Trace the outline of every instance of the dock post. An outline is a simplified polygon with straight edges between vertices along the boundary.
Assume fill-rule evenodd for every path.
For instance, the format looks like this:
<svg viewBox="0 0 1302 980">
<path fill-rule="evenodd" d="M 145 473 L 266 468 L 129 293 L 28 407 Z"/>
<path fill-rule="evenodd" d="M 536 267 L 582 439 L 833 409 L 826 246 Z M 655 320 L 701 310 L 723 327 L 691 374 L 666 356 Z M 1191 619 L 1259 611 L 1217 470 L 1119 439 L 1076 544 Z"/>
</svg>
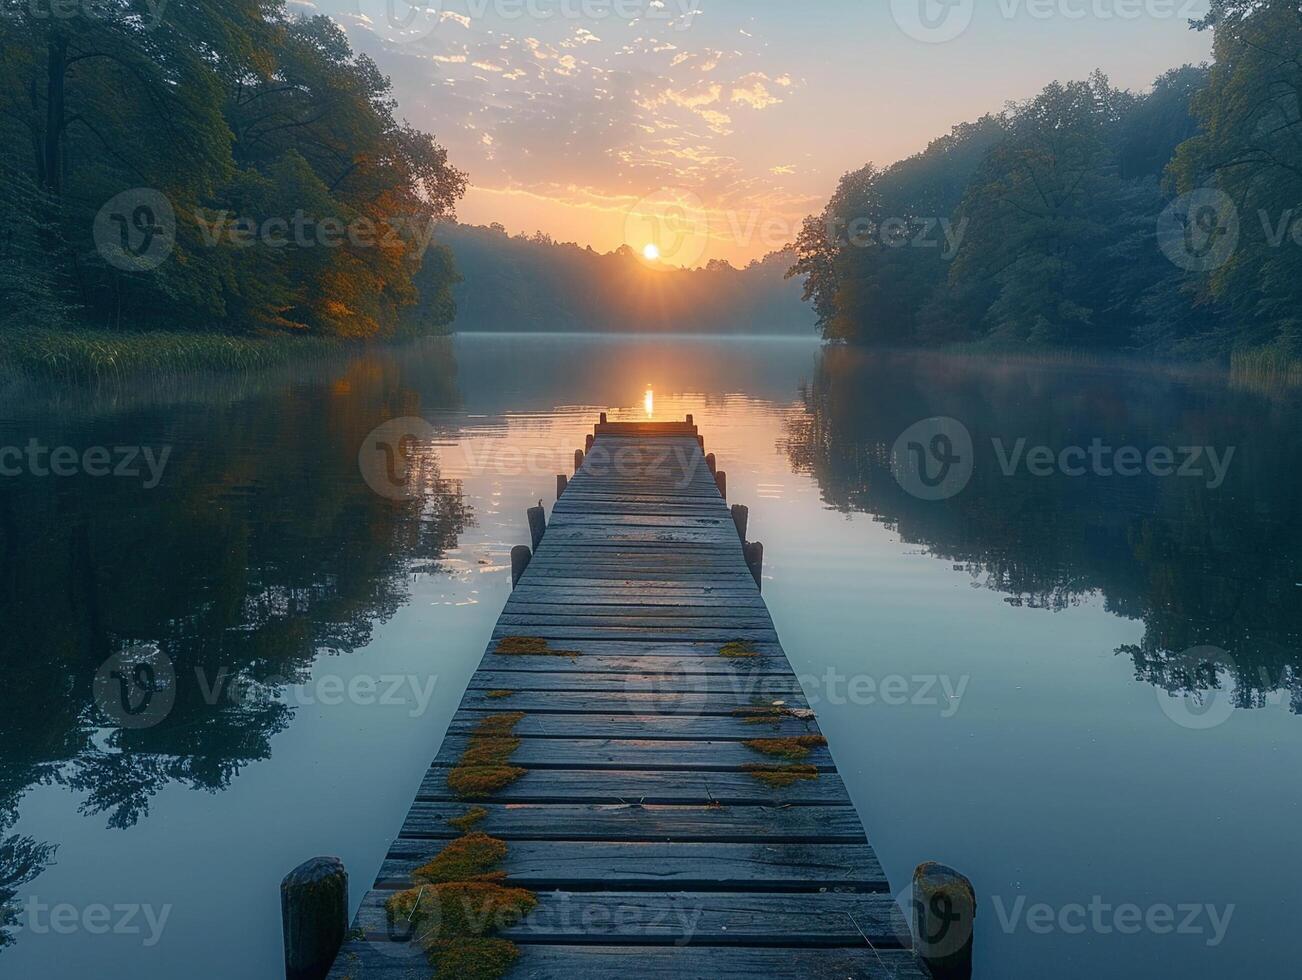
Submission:
<svg viewBox="0 0 1302 980">
<path fill-rule="evenodd" d="M 527 517 L 533 550 L 536 551 L 541 543 L 546 529 L 546 520 L 544 507 L 540 504 L 527 510 Z"/>
<path fill-rule="evenodd" d="M 595 438 L 594 434 L 588 434 L 585 438 L 585 444 L 584 451 L 589 452 L 591 451 Z"/>
<path fill-rule="evenodd" d="M 529 546 L 519 545 L 512 548 L 511 553 L 511 572 L 512 588 L 514 588 L 530 563 L 532 556 L 532 552 Z"/>
<path fill-rule="evenodd" d="M 912 885 L 912 900 L 917 953 L 937 980 L 967 980 L 971 977 L 976 896 L 970 880 L 952 868 L 935 862 L 924 862 L 915 869 Z"/>
<path fill-rule="evenodd" d="M 686 424 L 690 426 L 694 424 L 693 414 L 689 413 L 686 416 Z"/>
<path fill-rule="evenodd" d="M 727 496 L 727 489 L 726 472 L 719 470 L 714 473 L 716 482 L 721 495 L 726 502 Z"/>
<path fill-rule="evenodd" d="M 338 857 L 316 857 L 305 862 L 286 875 L 281 883 L 282 927 L 286 980 L 325 980 L 348 931 L 348 877 L 342 862 Z"/>
<path fill-rule="evenodd" d="M 581 469 L 585 455 L 584 450 L 575 450 L 574 459 L 574 468 L 576 474 Z"/>
<path fill-rule="evenodd" d="M 558 501 L 567 489 L 568 483 L 568 478 L 563 474 L 558 474 L 556 478 L 556 497 Z"/>
<path fill-rule="evenodd" d="M 601 412 L 599 416 L 599 423 L 603 425 L 607 424 L 607 412 Z"/>
<path fill-rule="evenodd" d="M 705 458 L 708 470 L 713 475 L 717 475 L 717 461 L 714 453 L 708 453 Z"/>
<path fill-rule="evenodd" d="M 740 539 L 744 547 L 746 540 L 746 535 L 748 520 L 748 506 L 737 504 L 731 506 L 730 511 Z"/>
<path fill-rule="evenodd" d="M 743 552 L 746 563 L 758 587 L 762 589 L 763 546 L 762 542 L 749 542 L 743 544 Z"/>
</svg>

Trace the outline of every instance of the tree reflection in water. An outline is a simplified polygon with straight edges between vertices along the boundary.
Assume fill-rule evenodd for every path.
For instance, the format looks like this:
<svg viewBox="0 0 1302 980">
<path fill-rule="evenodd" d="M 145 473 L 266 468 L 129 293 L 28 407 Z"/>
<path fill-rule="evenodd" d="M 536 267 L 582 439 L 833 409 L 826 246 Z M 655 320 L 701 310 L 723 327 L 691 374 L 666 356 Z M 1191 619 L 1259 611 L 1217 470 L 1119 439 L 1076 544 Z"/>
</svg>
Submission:
<svg viewBox="0 0 1302 980">
<path fill-rule="evenodd" d="M 304 682 L 318 656 L 361 648 L 406 599 L 412 570 L 431 571 L 472 519 L 459 482 L 442 479 L 434 452 L 420 455 L 422 495 L 410 500 L 388 500 L 369 489 L 358 470 L 358 449 L 369 430 L 387 418 L 456 407 L 458 399 L 450 355 L 440 351 L 425 361 L 420 393 L 396 383 L 393 361 L 379 354 L 342 365 L 328 384 L 277 383 L 248 404 L 153 404 L 135 397 L 124 411 L 97 413 L 90 423 L 69 412 L 60 431 L 25 432 L 15 424 L 3 442 L 35 436 L 47 445 L 172 445 L 168 468 L 159 487 L 145 491 L 138 480 L 25 476 L 0 482 L 0 660 L 7 682 L 0 697 L 0 832 L 14 824 L 23 792 L 35 784 L 63 784 L 82 795 L 82 812 L 106 815 L 110 827 L 128 827 L 147 815 L 151 797 L 172 781 L 212 792 L 224 789 L 247 763 L 269 758 L 271 738 L 291 723 L 294 709 L 276 697 L 283 685 Z M 113 654 L 141 643 L 158 649 L 175 669 L 175 704 L 157 725 L 135 729 L 114 727 L 95 703 L 96 669 Z M 49 846 L 13 836 L 0 840 L 0 904 L 52 856 Z"/>
<path fill-rule="evenodd" d="M 1254 708 L 1281 694 L 1302 714 L 1302 589 L 1302 496 L 1296 474 L 1302 471 L 1302 409 L 1296 394 L 1241 390 L 1216 377 L 1105 364 L 1032 363 L 936 355 L 867 355 L 846 348 L 828 347 L 803 395 L 804 409 L 789 422 L 785 447 L 793 467 L 816 478 L 827 505 L 873 514 L 910 542 L 954 563 L 1011 603 L 1057 611 L 1097 595 L 1112 613 L 1144 622 L 1142 641 L 1116 650 L 1132 659 L 1137 677 L 1173 694 L 1231 686 L 1234 705 Z M 1087 446 L 1096 437 L 1112 447 L 1207 446 L 1235 450 L 1223 486 L 1210 488 L 1208 479 L 1174 476 L 1033 476 L 1023 464 L 1006 476 L 993 440 L 1008 448 L 1024 437 L 1027 446 Z M 965 489 L 950 499 L 930 503 L 907 494 L 892 476 L 890 453 L 896 439 L 910 424 L 934 416 L 954 417 L 970 429 L 975 445 L 974 474 Z M 1215 647 L 1221 673 L 1204 663 L 1191 666 L 1188 650 Z"/>
</svg>

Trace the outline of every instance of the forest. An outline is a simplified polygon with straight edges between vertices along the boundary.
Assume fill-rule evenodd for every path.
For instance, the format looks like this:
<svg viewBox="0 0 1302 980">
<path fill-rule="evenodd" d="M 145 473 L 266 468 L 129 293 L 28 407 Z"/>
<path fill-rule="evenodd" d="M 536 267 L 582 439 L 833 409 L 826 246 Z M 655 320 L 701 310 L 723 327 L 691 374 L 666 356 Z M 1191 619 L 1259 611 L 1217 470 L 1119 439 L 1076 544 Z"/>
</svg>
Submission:
<svg viewBox="0 0 1302 980">
<path fill-rule="evenodd" d="M 467 182 L 434 138 L 398 119 L 389 81 L 370 58 L 353 53 L 342 30 L 326 16 L 290 17 L 284 0 L 195 0 L 167 5 L 131 0 L 62 5 L 56 17 L 39 5 L 3 0 L 0 42 L 0 330 L 93 326 L 236 333 L 257 331 L 353 338 L 382 337 L 443 327 L 402 315 L 417 302 L 414 274 L 421 266 L 433 222 L 450 215 Z M 451 284 L 451 262 L 439 255 L 425 263 L 426 310 L 452 311 L 439 294 Z"/>
<path fill-rule="evenodd" d="M 825 338 L 882 347 L 1072 348 L 1205 358 L 1259 357 L 1295 361 L 1302 353 L 1302 11 L 1289 0 L 1216 0 L 1195 29 L 1214 31 L 1214 62 L 1167 71 L 1146 95 L 1120 90 L 1099 73 L 1084 81 L 1050 84 L 1037 97 L 957 127 L 916 155 L 885 168 L 870 164 L 844 177 L 822 213 L 806 219 L 789 275 L 802 278 Z"/>
<path fill-rule="evenodd" d="M 435 232 L 435 241 L 451 249 L 462 281 L 453 287 L 457 331 L 488 330 L 669 333 L 815 333 L 814 318 L 802 300 L 799 287 L 784 278 L 794 255 L 777 251 L 740 269 L 717 258 L 697 270 L 646 262 L 627 245 L 607 254 L 571 243 L 556 243 L 546 234 L 508 236 L 502 225 L 483 227 L 445 223 Z M 434 267 L 428 272 L 437 278 L 442 271 Z"/>
</svg>

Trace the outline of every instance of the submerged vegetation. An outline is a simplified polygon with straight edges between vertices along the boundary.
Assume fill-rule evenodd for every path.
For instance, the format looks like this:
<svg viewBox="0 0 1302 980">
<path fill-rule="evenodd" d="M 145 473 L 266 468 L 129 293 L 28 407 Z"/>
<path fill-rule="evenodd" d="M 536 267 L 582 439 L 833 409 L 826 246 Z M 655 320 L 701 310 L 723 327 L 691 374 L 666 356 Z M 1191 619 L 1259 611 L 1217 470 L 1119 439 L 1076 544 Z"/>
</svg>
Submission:
<svg viewBox="0 0 1302 980">
<path fill-rule="evenodd" d="M 821 215 L 806 220 L 790 275 L 802 277 L 826 338 L 880 347 L 973 345 L 999 350 L 1031 347 L 1139 351 L 1165 356 L 1231 359 L 1243 374 L 1293 374 L 1302 349 L 1302 121 L 1298 110 L 1297 65 L 1302 52 L 1302 15 L 1295 0 L 1215 0 L 1198 28 L 1214 30 L 1214 64 L 1168 71 L 1146 95 L 1117 89 L 1100 73 L 1085 81 L 1051 84 L 1032 100 L 957 127 L 918 155 L 882 169 L 872 164 L 845 176 Z"/>
</svg>

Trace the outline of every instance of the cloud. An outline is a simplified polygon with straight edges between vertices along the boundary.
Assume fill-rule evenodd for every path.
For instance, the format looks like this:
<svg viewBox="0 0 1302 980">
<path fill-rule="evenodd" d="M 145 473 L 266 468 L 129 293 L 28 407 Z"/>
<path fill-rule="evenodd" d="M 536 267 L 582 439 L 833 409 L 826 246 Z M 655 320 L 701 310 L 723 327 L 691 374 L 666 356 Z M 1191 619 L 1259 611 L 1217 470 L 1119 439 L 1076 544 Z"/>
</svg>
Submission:
<svg viewBox="0 0 1302 980">
<path fill-rule="evenodd" d="M 734 84 L 731 90 L 730 100 L 734 103 L 741 103 L 757 110 L 761 110 L 783 101 L 768 91 L 767 84 L 770 80 L 763 72 L 753 72 L 738 79 Z"/>
<path fill-rule="evenodd" d="M 797 202 L 788 188 L 794 165 L 743 164 L 733 141 L 753 141 L 756 113 L 786 99 L 797 86 L 770 52 L 729 50 L 706 44 L 689 32 L 667 30 L 665 19 L 644 18 L 634 23 L 608 19 L 581 26 L 570 22 L 491 22 L 445 11 L 433 32 L 412 44 L 389 44 L 356 15 L 335 15 L 359 50 L 371 55 L 391 78 L 402 116 L 436 135 L 476 189 L 501 201 L 548 200 L 586 210 L 618 208 L 667 186 L 699 195 L 711 208 L 742 210 L 812 208 L 816 202 Z"/>
</svg>

